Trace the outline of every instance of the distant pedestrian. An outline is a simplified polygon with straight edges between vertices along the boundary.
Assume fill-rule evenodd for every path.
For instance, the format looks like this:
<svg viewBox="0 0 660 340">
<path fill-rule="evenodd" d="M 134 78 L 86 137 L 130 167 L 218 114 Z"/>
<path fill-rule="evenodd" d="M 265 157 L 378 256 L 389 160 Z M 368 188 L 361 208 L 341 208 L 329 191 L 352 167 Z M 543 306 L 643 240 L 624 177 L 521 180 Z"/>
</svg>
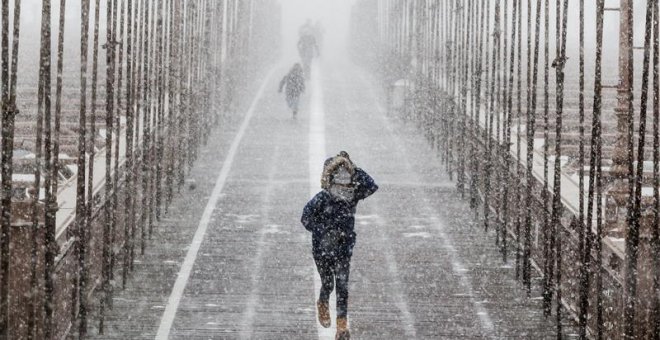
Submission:
<svg viewBox="0 0 660 340">
<path fill-rule="evenodd" d="M 296 119 L 297 114 L 299 105 L 300 96 L 305 90 L 305 80 L 303 75 L 303 71 L 300 63 L 296 63 L 291 69 L 284 77 L 281 81 L 279 85 L 279 92 L 281 93 L 283 88 L 286 87 L 285 93 L 286 101 L 293 114 L 293 119 Z"/>
<path fill-rule="evenodd" d="M 311 24 L 311 20 L 308 20 L 308 23 L 303 26 L 300 31 L 300 35 L 299 40 L 297 44 L 298 51 L 303 65 L 305 78 L 309 79 L 311 72 L 311 63 L 313 58 L 318 57 L 320 53 L 316 38 L 314 34 L 314 29 Z"/>
<path fill-rule="evenodd" d="M 323 40 L 325 32 L 323 25 L 320 20 L 317 20 L 313 27 L 313 34 L 316 40 L 316 44 L 320 55 L 320 51 L 323 45 Z"/>
<path fill-rule="evenodd" d="M 355 216 L 357 203 L 377 191 L 378 187 L 370 176 L 363 170 L 355 166 L 346 152 L 342 151 L 338 156 L 328 158 L 325 162 L 321 180 L 321 186 L 323 190 L 318 193 L 308 202 L 304 208 L 301 221 L 305 228 L 312 233 L 312 247 L 313 255 L 321 280 L 322 285 L 317 305 L 319 323 L 326 328 L 330 327 L 329 297 L 335 285 L 337 298 L 337 327 L 336 340 L 350 340 L 347 315 L 348 307 L 348 285 L 352 253 L 356 240 L 356 234 L 354 230 Z"/>
</svg>

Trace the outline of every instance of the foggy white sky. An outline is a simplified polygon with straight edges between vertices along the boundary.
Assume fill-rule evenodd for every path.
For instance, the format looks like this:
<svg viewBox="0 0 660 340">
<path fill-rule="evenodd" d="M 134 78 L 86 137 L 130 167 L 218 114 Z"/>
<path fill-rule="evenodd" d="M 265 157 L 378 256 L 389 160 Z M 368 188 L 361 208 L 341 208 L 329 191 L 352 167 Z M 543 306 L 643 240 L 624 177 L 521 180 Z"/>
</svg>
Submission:
<svg viewBox="0 0 660 340">
<path fill-rule="evenodd" d="M 283 56 L 286 62 L 295 62 L 298 58 L 296 44 L 298 37 L 298 29 L 309 18 L 312 22 L 321 21 L 325 30 L 324 46 L 322 48 L 322 58 L 343 58 L 347 57 L 346 47 L 348 38 L 350 14 L 350 10 L 355 0 L 281 0 L 283 15 L 282 19 L 283 49 Z"/>
</svg>

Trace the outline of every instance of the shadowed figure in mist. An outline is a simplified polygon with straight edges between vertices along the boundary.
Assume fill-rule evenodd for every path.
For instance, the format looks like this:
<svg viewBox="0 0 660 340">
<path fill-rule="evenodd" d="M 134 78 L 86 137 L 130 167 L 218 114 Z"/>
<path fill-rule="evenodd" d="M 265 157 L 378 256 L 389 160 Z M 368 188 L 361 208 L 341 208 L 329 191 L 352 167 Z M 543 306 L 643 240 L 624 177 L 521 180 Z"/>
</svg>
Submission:
<svg viewBox="0 0 660 340">
<path fill-rule="evenodd" d="M 330 327 L 329 296 L 336 285 L 337 307 L 337 332 L 336 339 L 346 340 L 350 338 L 347 319 L 348 305 L 348 285 L 352 253 L 356 240 L 356 234 L 354 230 L 356 208 L 359 201 L 364 199 L 377 191 L 378 187 L 372 178 L 363 170 L 355 166 L 346 152 L 342 151 L 338 156 L 328 158 L 325 162 L 321 180 L 321 186 L 323 190 L 318 193 L 308 202 L 304 208 L 301 220 L 304 227 L 312 233 L 312 246 L 313 256 L 321 279 L 322 285 L 317 305 L 319 323 L 325 328 Z"/>
<path fill-rule="evenodd" d="M 305 92 L 305 81 L 300 63 L 295 63 L 289 72 L 284 76 L 279 85 L 280 94 L 285 87 L 285 96 L 287 104 L 292 111 L 293 119 L 296 119 L 301 94 Z"/>
<path fill-rule="evenodd" d="M 308 20 L 306 24 L 302 26 L 299 32 L 300 37 L 297 46 L 300 57 L 303 65 L 305 78 L 309 79 L 311 72 L 311 63 L 313 58 L 318 57 L 320 53 L 319 49 L 315 35 L 315 30 L 311 23 L 311 20 Z"/>
</svg>

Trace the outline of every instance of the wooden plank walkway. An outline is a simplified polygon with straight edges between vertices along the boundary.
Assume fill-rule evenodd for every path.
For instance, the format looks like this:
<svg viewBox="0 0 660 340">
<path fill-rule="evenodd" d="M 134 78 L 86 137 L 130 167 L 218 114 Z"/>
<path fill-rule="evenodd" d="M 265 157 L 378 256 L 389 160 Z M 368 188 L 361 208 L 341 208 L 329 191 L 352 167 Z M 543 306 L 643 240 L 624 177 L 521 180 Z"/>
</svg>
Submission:
<svg viewBox="0 0 660 340">
<path fill-rule="evenodd" d="M 542 317 L 540 294 L 536 284 L 529 299 L 522 285 L 515 280 L 512 265 L 502 263 L 492 234 L 484 233 L 466 202 L 461 199 L 444 173 L 437 157 L 414 128 L 388 118 L 383 109 L 379 91 L 362 71 L 348 64 L 332 64 L 321 67 L 321 88 L 308 87 L 309 91 L 323 91 L 325 122 L 325 146 L 329 156 L 343 149 L 380 184 L 381 190 L 359 206 L 356 224 L 358 239 L 353 258 L 350 282 L 349 315 L 353 339 L 555 339 L 553 320 Z M 254 116 L 239 147 L 226 183 L 212 217 L 175 317 L 170 334 L 171 339 L 319 339 L 315 311 L 314 268 L 311 256 L 309 236 L 299 223 L 300 213 L 309 196 L 309 101 L 304 99 L 298 120 L 292 120 L 275 88 L 286 67 L 277 70 L 257 104 Z M 154 339 L 173 285 L 240 122 L 240 117 L 223 125 L 212 137 L 189 177 L 188 184 L 174 202 L 165 219 L 160 222 L 144 256 L 140 257 L 127 290 L 116 292 L 103 336 L 95 329 L 90 329 L 91 339 Z M 574 333 L 570 323 L 566 322 L 566 334 Z M 93 316 L 89 324 L 97 325 Z"/>
</svg>

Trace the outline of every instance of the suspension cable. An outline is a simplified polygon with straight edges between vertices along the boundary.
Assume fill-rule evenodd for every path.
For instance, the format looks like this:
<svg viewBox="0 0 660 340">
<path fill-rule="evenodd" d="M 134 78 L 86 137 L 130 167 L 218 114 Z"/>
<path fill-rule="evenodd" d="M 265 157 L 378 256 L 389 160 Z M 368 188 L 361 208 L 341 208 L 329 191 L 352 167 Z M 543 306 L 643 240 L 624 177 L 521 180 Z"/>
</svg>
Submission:
<svg viewBox="0 0 660 340">
<path fill-rule="evenodd" d="M 50 1 L 47 0 L 42 2 L 42 15 L 40 37 L 40 54 L 38 78 L 37 101 L 37 113 L 35 147 L 34 174 L 34 182 L 33 184 L 34 196 L 32 203 L 31 254 L 30 275 L 30 293 L 27 328 L 28 333 L 27 338 L 31 340 L 35 337 L 36 312 L 38 283 L 37 267 L 38 257 L 39 240 L 43 215 L 41 214 L 40 197 L 41 177 L 42 169 L 49 161 L 49 155 L 45 156 L 45 162 L 42 163 L 42 152 L 44 148 L 42 143 L 44 135 L 44 118 L 47 110 L 49 117 L 51 107 L 50 96 L 50 42 Z M 12 87 L 15 87 L 15 79 L 12 79 Z M 48 176 L 48 171 L 47 169 L 45 175 Z M 17 17 L 20 18 L 20 12 Z M 18 4 L 20 9 L 20 1 Z"/>
<path fill-rule="evenodd" d="M 493 154 L 492 156 L 493 142 L 493 130 L 495 111 L 495 82 L 497 69 L 496 64 L 498 60 L 498 48 L 500 36 L 500 0 L 496 0 L 494 14 L 494 24 L 492 36 L 492 52 L 490 74 L 490 80 L 488 80 L 486 88 L 488 92 L 487 107 L 487 111 L 485 139 L 485 153 L 486 163 L 484 169 L 484 230 L 488 232 L 490 220 L 490 203 Z M 488 72 L 485 77 L 489 79 Z"/>
<path fill-rule="evenodd" d="M 625 272 L 626 278 L 625 280 L 627 289 L 627 300 L 624 305 L 624 336 L 631 339 L 635 338 L 635 310 L 637 294 L 637 260 L 639 248 L 641 210 L 642 201 L 642 187 L 644 167 L 644 157 L 649 84 L 649 70 L 652 28 L 653 14 L 653 4 L 655 1 L 647 0 L 645 24 L 644 47 L 642 73 L 640 113 L 639 119 L 636 173 L 629 178 L 635 183 L 632 211 L 629 215 L 631 218 L 629 222 L 628 234 L 626 240 L 626 257 L 628 260 L 628 266 Z"/>
<path fill-rule="evenodd" d="M 9 0 L 2 0 L 2 46 L 1 59 L 3 67 L 0 73 L 2 81 L 0 88 L 2 96 L 2 140 L 0 160 L 2 167 L 1 172 L 0 215 L 0 338 L 9 338 L 9 266 L 11 223 L 11 213 L 13 161 L 13 152 L 15 121 L 15 117 L 18 112 L 16 105 L 16 81 L 18 54 L 18 46 L 20 39 L 20 0 L 15 2 L 14 11 L 13 44 L 10 51 L 9 38 Z M 11 72 L 8 66 L 10 62 L 10 53 L 12 57 L 11 64 Z"/>
<path fill-rule="evenodd" d="M 57 197 L 59 180 L 59 170 L 60 130 L 62 103 L 62 85 L 64 42 L 64 36 L 66 0 L 60 0 L 57 55 L 56 100 L 55 106 L 54 137 L 52 143 L 52 157 L 46 157 L 51 159 L 51 172 L 46 178 L 46 204 L 44 246 L 44 302 L 43 306 L 44 314 L 44 339 L 48 340 L 52 339 L 53 319 L 54 280 L 53 275 L 55 263 L 55 257 L 58 252 L 59 247 L 56 241 L 56 214 L 58 207 L 58 201 Z M 46 116 L 46 139 L 48 142 L 50 135 L 49 126 L 50 118 Z M 46 154 L 50 151 L 46 146 Z M 50 176 L 52 182 L 48 185 Z"/>
<path fill-rule="evenodd" d="M 512 3 L 512 15 L 511 46 L 510 52 L 508 89 L 506 99 L 507 103 L 506 107 L 508 111 L 506 115 L 507 119 L 504 141 L 504 153 L 505 175 L 503 192 L 502 197 L 503 202 L 502 209 L 503 222 L 502 231 L 502 250 L 503 262 L 507 263 L 507 240 L 509 225 L 509 187 L 512 183 L 511 154 L 511 132 L 513 120 L 513 92 L 516 56 L 516 37 L 522 32 L 517 32 L 517 26 L 518 0 L 513 0 Z"/>
<path fill-rule="evenodd" d="M 537 90 L 539 49 L 539 45 L 541 6 L 541 0 L 537 0 L 536 5 L 536 20 L 533 59 L 531 71 L 532 75 L 531 91 L 531 101 L 527 115 L 527 152 L 526 193 L 526 201 L 531 203 L 534 177 L 533 174 L 533 154 L 535 130 L 535 125 Z M 523 252 L 523 281 L 529 295 L 531 289 L 531 239 L 532 213 L 532 205 L 528 204 L 526 208 L 526 213 Z M 528 47 L 531 38 L 532 37 L 528 37 Z M 528 15 L 531 22 L 531 11 Z M 528 6 L 531 10 L 531 2 Z"/>
<path fill-rule="evenodd" d="M 77 299 L 79 307 L 78 316 L 78 329 L 79 337 L 84 338 L 87 328 L 86 322 L 87 274 L 86 251 L 87 231 L 88 229 L 86 215 L 86 210 L 92 208 L 86 206 L 85 192 L 86 190 L 86 161 L 85 157 L 86 149 L 86 135 L 87 125 L 86 121 L 87 109 L 87 77 L 89 26 L 89 22 L 90 0 L 81 0 L 81 45 L 80 79 L 81 83 L 80 90 L 79 136 L 78 145 L 77 178 L 76 218 L 77 222 L 76 240 L 78 255 L 78 288 Z"/>
<path fill-rule="evenodd" d="M 578 225 L 578 253 L 580 260 L 579 302 L 578 325 L 579 338 L 582 340 L 586 339 L 587 320 L 588 308 L 588 275 L 590 259 L 590 254 L 586 253 L 586 238 L 590 236 L 591 221 L 585 225 L 585 214 L 584 210 L 585 198 L 584 190 L 582 188 L 579 192 Z M 585 70 L 584 39 L 585 18 L 584 5 L 584 1 L 579 1 L 579 131 L 580 135 L 579 146 L 578 166 L 579 170 L 579 187 L 584 188 L 585 144 L 585 128 L 584 124 L 585 116 L 585 79 L 584 74 Z"/>
<path fill-rule="evenodd" d="M 653 174 L 654 216 L 651 234 L 651 249 L 653 269 L 652 274 L 653 293 L 652 312 L 653 317 L 652 324 L 652 331 L 655 335 L 654 340 L 658 340 L 660 336 L 660 189 L 660 130 L 659 126 L 660 114 L 659 102 L 660 98 L 660 82 L 659 65 L 660 59 L 659 50 L 660 52 L 659 35 L 660 33 L 658 21 L 658 1 L 654 0 L 653 5 L 653 91 Z"/>
<path fill-rule="evenodd" d="M 591 258 L 591 244 L 594 243 L 596 257 L 593 268 L 601 268 L 602 262 L 601 250 L 602 246 L 601 238 L 602 234 L 602 144 L 601 131 L 602 89 L 602 64 L 604 0 L 597 0 L 596 19 L 596 44 L 594 88 L 593 110 L 590 159 L 589 180 L 586 217 L 587 226 L 586 230 L 584 254 L 586 267 L 590 263 L 586 260 Z M 596 339 L 602 339 L 603 331 L 602 323 L 603 319 L 602 300 L 602 279 L 600 270 L 595 270 L 596 312 Z M 590 267 L 586 268 L 582 289 L 584 294 L 588 294 Z M 594 204 L 596 209 L 596 233 L 595 238 L 592 232 L 593 224 L 593 212 Z M 582 302 L 583 310 L 587 310 L 588 303 Z"/>
<path fill-rule="evenodd" d="M 113 219 L 112 215 L 113 209 L 112 204 L 115 193 L 113 188 L 112 165 L 112 138 L 114 130 L 114 101 L 115 51 L 116 39 L 114 31 L 115 25 L 116 9 L 113 10 L 113 5 L 111 0 L 106 0 L 106 99 L 106 131 L 105 146 L 106 150 L 105 161 L 104 215 L 104 219 L 102 255 L 102 275 L 101 294 L 99 304 L 99 333 L 103 335 L 104 329 L 104 322 L 106 302 L 110 299 L 110 286 L 111 238 Z M 95 41 L 98 41 L 98 21 L 97 19 L 95 30 Z M 115 168 L 115 173 L 119 170 Z"/>
<path fill-rule="evenodd" d="M 135 56 L 133 52 L 134 43 L 133 32 L 135 14 L 137 11 L 137 7 L 133 11 L 133 0 L 126 0 L 127 4 L 126 8 L 127 12 L 126 29 L 126 119 L 126 125 L 125 174 L 125 183 L 124 210 L 125 214 L 124 221 L 124 237 L 122 251 L 123 264 L 122 269 L 122 289 L 126 289 L 128 271 L 130 266 L 132 243 L 132 233 L 134 229 L 134 214 L 132 204 L 134 195 L 131 192 L 133 185 L 133 178 L 132 174 L 133 164 L 134 107 L 134 90 L 135 70 L 134 65 Z"/>
</svg>

